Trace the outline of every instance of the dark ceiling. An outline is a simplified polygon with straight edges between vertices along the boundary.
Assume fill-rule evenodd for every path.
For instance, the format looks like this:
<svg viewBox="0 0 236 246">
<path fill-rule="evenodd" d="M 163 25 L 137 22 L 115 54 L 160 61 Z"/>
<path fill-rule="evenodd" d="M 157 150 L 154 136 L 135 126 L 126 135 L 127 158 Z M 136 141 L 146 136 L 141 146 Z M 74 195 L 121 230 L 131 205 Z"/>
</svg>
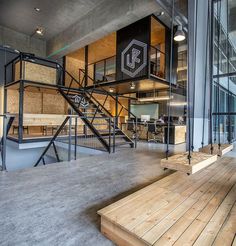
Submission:
<svg viewBox="0 0 236 246">
<path fill-rule="evenodd" d="M 78 20 L 89 12 L 94 10 L 103 0 L 0 0 L 0 25 L 4 26 L 23 33 L 28 35 L 32 35 L 35 31 L 37 27 L 41 27 L 45 28 L 45 35 L 40 38 L 47 40 L 51 38 L 57 34 L 63 31 Z M 41 9 L 41 12 L 37 12 L 33 9 L 36 7 Z"/>
</svg>

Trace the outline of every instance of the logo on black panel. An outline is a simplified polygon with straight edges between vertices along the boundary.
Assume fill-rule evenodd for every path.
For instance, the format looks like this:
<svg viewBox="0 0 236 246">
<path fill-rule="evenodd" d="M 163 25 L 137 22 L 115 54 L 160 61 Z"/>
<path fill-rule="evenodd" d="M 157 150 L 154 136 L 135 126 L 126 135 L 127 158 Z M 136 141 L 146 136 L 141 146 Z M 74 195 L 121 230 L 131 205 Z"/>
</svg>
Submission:
<svg viewBox="0 0 236 246">
<path fill-rule="evenodd" d="M 75 104 L 79 104 L 82 108 L 85 108 L 89 106 L 89 102 L 83 97 L 78 95 L 75 95 L 71 97 Z"/>
<path fill-rule="evenodd" d="M 137 75 L 147 64 L 147 44 L 144 43 L 135 39 L 133 39 L 126 48 L 122 51 L 121 56 L 121 71 L 127 75 L 131 77 L 133 77 Z"/>
</svg>

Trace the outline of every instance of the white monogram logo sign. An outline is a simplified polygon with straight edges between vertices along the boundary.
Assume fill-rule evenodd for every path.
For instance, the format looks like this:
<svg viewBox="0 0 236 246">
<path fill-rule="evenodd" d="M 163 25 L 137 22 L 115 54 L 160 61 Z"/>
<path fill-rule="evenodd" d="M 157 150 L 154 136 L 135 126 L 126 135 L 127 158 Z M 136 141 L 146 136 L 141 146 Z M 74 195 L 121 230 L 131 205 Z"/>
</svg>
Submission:
<svg viewBox="0 0 236 246">
<path fill-rule="evenodd" d="M 144 43 L 135 39 L 134 38 L 122 52 L 121 55 L 121 71 L 127 75 L 131 77 L 133 77 L 137 75 L 147 64 L 147 44 Z"/>
</svg>

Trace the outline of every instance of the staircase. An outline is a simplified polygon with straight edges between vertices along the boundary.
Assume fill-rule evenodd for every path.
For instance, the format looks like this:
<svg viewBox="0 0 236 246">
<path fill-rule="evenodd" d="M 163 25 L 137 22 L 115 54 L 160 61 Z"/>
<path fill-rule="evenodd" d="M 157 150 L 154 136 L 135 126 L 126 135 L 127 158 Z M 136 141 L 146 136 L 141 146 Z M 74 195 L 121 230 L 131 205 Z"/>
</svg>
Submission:
<svg viewBox="0 0 236 246">
<path fill-rule="evenodd" d="M 128 145 L 133 148 L 135 145 L 134 141 L 132 140 L 118 127 L 117 118 L 113 117 L 110 112 L 106 109 L 105 105 L 108 100 L 116 100 L 116 98 L 110 93 L 104 90 L 101 91 L 104 97 L 104 101 L 102 103 L 97 100 L 94 94 L 98 92 L 94 90 L 96 89 L 88 90 L 84 89 L 82 85 L 84 78 L 81 83 L 74 78 L 71 74 L 64 70 L 65 76 L 69 76 L 70 80 L 70 84 L 68 88 L 62 87 L 58 87 L 58 90 L 64 98 L 72 108 L 81 118 L 86 126 L 88 130 L 88 134 L 90 133 L 96 136 L 107 152 L 111 152 L 111 148 L 115 151 L 116 147 L 123 145 Z M 135 118 L 136 118 L 128 109 L 119 102 L 117 102 L 120 106 L 120 110 L 116 117 L 119 117 L 122 111 L 125 110 Z M 75 91 L 74 87 L 76 83 L 77 88 Z M 112 138 L 110 137 L 112 134 Z"/>
</svg>

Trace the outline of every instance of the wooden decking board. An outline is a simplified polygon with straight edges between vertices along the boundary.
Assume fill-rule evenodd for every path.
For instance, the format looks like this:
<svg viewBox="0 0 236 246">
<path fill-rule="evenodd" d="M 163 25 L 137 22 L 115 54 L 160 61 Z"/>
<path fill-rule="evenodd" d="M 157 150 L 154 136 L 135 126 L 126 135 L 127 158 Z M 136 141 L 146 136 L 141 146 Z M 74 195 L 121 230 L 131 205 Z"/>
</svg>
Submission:
<svg viewBox="0 0 236 246">
<path fill-rule="evenodd" d="M 215 239 L 213 245 L 216 246 L 221 246 L 225 244 L 226 245 L 230 245 L 234 239 L 236 231 L 236 202 L 235 202 L 229 214 L 220 230 Z"/>
<path fill-rule="evenodd" d="M 131 230 L 132 229 L 134 225 L 138 224 L 138 222 L 142 221 L 143 217 L 145 218 L 150 214 L 152 214 L 159 210 L 158 209 L 154 210 L 148 209 L 147 204 L 148 206 L 149 199 L 148 201 L 149 197 L 150 194 L 146 193 L 146 198 L 145 195 L 140 197 L 136 198 L 133 200 L 134 204 L 132 207 L 128 205 L 128 207 L 125 205 L 121 206 L 115 210 L 112 210 L 113 216 L 111 214 L 109 217 L 110 220 L 122 225 L 125 224 L 126 228 L 127 229 Z M 159 192 L 155 194 L 154 198 L 157 199 L 156 206 L 161 209 L 161 208 L 158 203 L 158 200 L 162 202 L 163 203 L 162 199 L 163 195 L 168 199 L 166 193 L 165 195 L 161 189 Z M 170 193 L 168 197 L 172 200 L 175 198 L 173 193 Z M 199 176 L 207 178 L 207 173 L 203 174 L 199 175 Z M 184 176 L 184 183 L 186 183 L 186 179 L 188 179 L 188 175 Z M 188 184 L 188 188 L 190 185 L 193 191 L 193 187 L 194 188 L 191 184 Z M 183 188 L 183 185 L 181 184 L 179 188 Z M 145 208 L 145 213 L 141 213 Z M 176 188 L 175 184 L 171 185 Z M 194 183 L 195 186 L 198 183 Z M 145 203 L 144 204 L 143 202 L 145 199 Z M 143 203 L 143 205 L 144 206 L 140 205 Z M 175 203 L 175 205 L 177 204 L 179 203 Z M 124 216 L 124 212 L 125 210 L 125 214 Z M 181 192 L 181 190 L 178 191 Z M 178 198 L 177 195 L 176 198 Z M 142 216 L 139 215 L 142 214 Z M 184 200 L 183 198 L 182 201 Z M 151 203 L 153 202 L 152 200 Z"/>
<path fill-rule="evenodd" d="M 221 186 L 220 186 L 219 182 L 224 180 L 224 179 L 227 175 L 233 169 L 229 169 L 228 172 L 221 173 L 219 176 L 214 176 L 212 180 L 213 182 L 209 181 L 209 182 L 205 184 L 209 184 L 205 187 L 205 193 L 202 188 L 202 192 L 204 192 L 204 193 L 199 199 L 182 217 L 164 234 L 155 242 L 155 246 L 159 245 L 163 245 L 165 242 L 165 245 L 173 245 L 181 235 L 196 218 L 208 203 L 214 196 L 219 190 Z"/>
<path fill-rule="evenodd" d="M 190 220 L 194 213 L 198 214 L 206 205 L 220 188 L 218 184 L 217 182 L 215 186 L 213 185 L 209 187 L 211 188 L 207 190 L 198 197 L 194 199 L 196 201 L 190 205 L 186 210 L 178 209 L 182 207 L 184 203 L 182 204 L 174 210 L 173 211 L 173 212 L 164 218 L 161 222 L 157 224 L 143 236 L 144 239 L 150 243 L 155 245 L 155 243 L 160 237 L 174 226 L 174 224 L 178 222 L 178 219 L 183 220 L 190 218 Z M 190 196 L 187 200 L 192 198 L 192 196 Z M 187 214 L 187 216 L 183 219 L 182 218 Z"/>
<path fill-rule="evenodd" d="M 183 196 L 181 192 L 181 196 L 183 198 L 178 201 L 177 201 L 173 199 L 172 198 L 173 206 L 166 206 L 168 207 L 162 209 L 156 213 L 152 214 L 148 219 L 139 225 L 135 228 L 132 230 L 140 237 L 141 237 L 156 224 L 162 220 L 164 218 L 189 197 L 195 198 L 196 199 L 200 197 L 204 192 L 204 190 L 208 189 L 209 185 L 211 185 L 211 179 L 215 178 L 217 180 L 218 176 L 223 174 L 222 172 L 218 173 L 215 169 L 215 176 L 214 176 L 206 183 L 205 183 L 208 177 L 206 176 L 200 180 L 196 183 L 193 184 L 192 187 L 188 188 L 188 193 Z M 197 189 L 200 187 L 201 185 L 201 189 Z"/>
<path fill-rule="evenodd" d="M 139 217 L 141 212 L 144 211 L 147 213 L 151 213 L 151 211 L 155 211 L 166 205 L 169 202 L 165 200 L 167 199 L 161 199 L 165 196 L 169 194 L 174 195 L 169 193 L 171 192 L 164 191 L 163 194 L 159 193 L 159 195 L 153 197 L 153 196 L 140 197 L 139 199 L 134 200 L 134 206 L 124 205 L 121 210 L 120 210 L 115 213 L 110 215 L 109 218 L 110 220 L 114 221 L 119 224 L 125 224 L 135 220 L 135 218 Z M 145 201 L 147 202 L 143 203 L 143 199 L 147 200 Z"/>
<path fill-rule="evenodd" d="M 125 222 L 126 228 L 127 229 L 131 231 L 134 228 L 140 224 L 141 224 L 150 217 L 154 214 L 161 210 L 166 208 L 169 204 L 172 204 L 172 206 L 175 206 L 176 202 L 178 205 L 178 202 L 183 200 L 183 198 L 178 194 L 169 193 L 169 196 L 164 199 L 165 203 L 163 206 L 158 206 L 158 209 L 148 209 L 142 210 L 145 208 L 141 207 L 138 211 L 140 213 L 136 216 L 131 216 L 132 220 L 128 221 Z M 123 224 L 122 221 L 123 220 L 120 220 L 121 224 Z M 175 201 L 175 203 L 171 202 L 174 201 Z M 144 211 L 146 212 L 143 212 Z"/>
<path fill-rule="evenodd" d="M 198 238 L 195 242 L 194 245 L 199 246 L 206 245 L 210 245 L 212 244 L 220 229 L 228 215 L 234 204 L 236 199 L 236 185 L 233 186 L 233 187 L 227 195 L 219 207 L 206 226 Z"/>
<path fill-rule="evenodd" d="M 116 225 L 102 217 L 101 220 L 101 232 L 108 238 L 120 246 L 150 246 L 138 238 L 134 236 L 123 230 Z"/>
<path fill-rule="evenodd" d="M 177 173 L 171 174 L 174 176 L 170 177 L 171 175 L 168 176 L 150 185 L 149 185 L 142 189 L 138 191 L 137 191 L 130 195 L 108 206 L 98 211 L 98 215 L 99 214 L 105 215 L 112 212 L 118 208 L 138 197 L 148 192 L 150 192 L 156 188 L 162 188 L 163 186 L 163 184 L 167 183 L 170 185 L 169 181 L 174 182 L 173 179 L 177 178 L 182 174 L 175 172 Z"/>
<path fill-rule="evenodd" d="M 218 208 L 226 196 L 227 194 L 231 189 L 233 185 L 233 179 L 235 183 L 235 180 L 236 174 L 232 175 L 231 174 L 230 182 L 229 180 L 228 185 L 224 185 L 220 191 L 216 194 L 193 222 L 181 236 L 176 242 L 174 245 L 179 246 L 185 244 L 187 244 L 192 245 L 198 237 Z"/>
<path fill-rule="evenodd" d="M 191 155 L 191 161 L 189 165 L 188 155 L 188 151 L 187 153 L 177 154 L 172 156 L 167 159 L 169 160 L 163 159 L 161 161 L 161 167 L 166 168 L 190 174 L 193 174 L 212 164 L 216 161 L 217 161 L 217 155 L 212 155 L 201 152 L 192 152 Z"/>
<path fill-rule="evenodd" d="M 224 240 L 225 245 L 232 245 L 236 231 L 235 227 L 236 173 L 236 162 L 234 158 L 222 158 L 214 164 L 190 176 L 183 173 L 177 172 L 125 198 L 99 211 L 99 213 L 103 219 L 102 228 L 102 232 L 115 243 L 120 246 L 175 245 L 212 245 L 219 245 L 223 238 L 227 236 L 228 240 Z M 205 241 L 209 244 L 204 243 Z"/>
</svg>

